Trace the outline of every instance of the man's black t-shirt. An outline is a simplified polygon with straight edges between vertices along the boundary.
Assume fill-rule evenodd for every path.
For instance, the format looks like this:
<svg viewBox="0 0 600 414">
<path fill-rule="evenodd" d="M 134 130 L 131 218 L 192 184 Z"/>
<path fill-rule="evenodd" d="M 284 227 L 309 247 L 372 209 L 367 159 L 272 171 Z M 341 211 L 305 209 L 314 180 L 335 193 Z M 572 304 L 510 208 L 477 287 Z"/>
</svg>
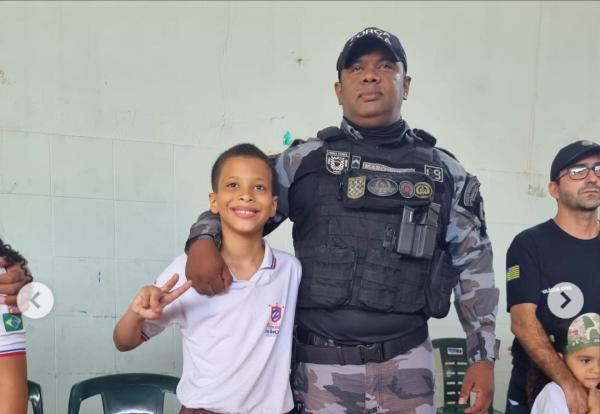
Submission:
<svg viewBox="0 0 600 414">
<path fill-rule="evenodd" d="M 523 303 L 532 303 L 537 305 L 536 316 L 547 332 L 559 319 L 548 308 L 548 294 L 553 287 L 562 282 L 568 282 L 578 287 L 583 294 L 584 300 L 583 306 L 579 314 L 590 312 L 600 313 L 600 236 L 590 240 L 582 240 L 571 236 L 558 227 L 552 219 L 522 232 L 516 236 L 508 250 L 506 262 L 507 274 L 507 309 L 510 313 L 511 306 Z M 521 403 L 526 403 L 525 385 L 527 368 L 531 360 L 515 338 L 512 346 L 513 364 L 513 374 L 509 385 L 508 398 Z"/>
</svg>

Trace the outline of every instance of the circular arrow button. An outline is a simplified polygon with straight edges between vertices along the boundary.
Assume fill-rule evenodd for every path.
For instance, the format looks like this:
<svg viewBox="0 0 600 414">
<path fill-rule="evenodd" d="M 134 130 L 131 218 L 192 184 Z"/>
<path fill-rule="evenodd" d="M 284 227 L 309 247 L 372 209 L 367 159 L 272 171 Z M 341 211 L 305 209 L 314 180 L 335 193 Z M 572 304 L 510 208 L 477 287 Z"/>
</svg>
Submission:
<svg viewBox="0 0 600 414">
<path fill-rule="evenodd" d="M 562 282 L 549 289 L 547 299 L 547 303 L 550 310 L 557 317 L 564 319 L 569 319 L 579 314 L 583 307 L 584 303 L 584 296 L 580 289 L 574 284 L 567 282 Z"/>
<path fill-rule="evenodd" d="M 19 292 L 17 296 L 17 304 L 22 313 L 29 318 L 34 319 L 39 319 L 49 314 L 53 307 L 54 303 L 54 297 L 49 287 L 42 283 L 38 282 L 33 282 L 24 286 Z"/>
</svg>

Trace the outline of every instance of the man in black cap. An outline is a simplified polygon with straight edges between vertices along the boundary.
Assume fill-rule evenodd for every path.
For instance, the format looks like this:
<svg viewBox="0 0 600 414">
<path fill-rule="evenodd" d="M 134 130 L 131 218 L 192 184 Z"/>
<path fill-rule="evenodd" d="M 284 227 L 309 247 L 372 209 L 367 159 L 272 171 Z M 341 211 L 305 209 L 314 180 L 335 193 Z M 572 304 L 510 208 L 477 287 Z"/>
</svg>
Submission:
<svg viewBox="0 0 600 414">
<path fill-rule="evenodd" d="M 557 200 L 558 211 L 554 218 L 524 231 L 515 237 L 507 253 L 507 294 L 508 310 L 511 315 L 511 329 L 515 336 L 512 348 L 513 367 L 508 394 L 506 413 L 529 413 L 529 401 L 526 387 L 528 367 L 533 362 L 562 388 L 571 414 L 582 414 L 587 412 L 587 393 L 558 356 L 547 336 L 548 329 L 560 319 L 568 319 L 587 312 L 600 313 L 600 224 L 598 220 L 598 211 L 600 204 L 600 145 L 590 141 L 577 141 L 562 148 L 552 162 L 550 173 L 549 194 Z"/>
<path fill-rule="evenodd" d="M 288 217 L 294 222 L 293 233 L 295 252 L 304 266 L 296 316 L 296 358 L 292 384 L 299 411 L 309 413 L 391 412 L 435 413 L 432 347 L 427 326 L 428 317 L 446 317 L 454 288 L 458 316 L 467 334 L 467 356 L 470 362 L 458 403 L 466 404 L 472 391 L 478 395 L 467 413 L 484 413 L 490 404 L 493 391 L 493 366 L 498 352 L 494 333 L 499 291 L 494 286 L 491 245 L 487 236 L 478 179 L 467 173 L 452 155 L 435 147 L 436 140 L 426 132 L 410 128 L 401 116 L 401 104 L 407 98 L 411 81 L 405 51 L 395 35 L 377 28 L 366 28 L 347 41 L 337 61 L 338 80 L 334 91 L 343 110 L 342 125 L 321 130 L 315 138 L 299 141 L 273 159 L 279 175 L 279 202 L 277 214 L 267 228 L 267 233 Z M 187 275 L 201 293 L 213 294 L 227 290 L 231 277 L 218 253 L 219 220 L 207 212 L 192 227 L 188 243 Z M 243 200 L 252 212 L 252 196 Z"/>
</svg>

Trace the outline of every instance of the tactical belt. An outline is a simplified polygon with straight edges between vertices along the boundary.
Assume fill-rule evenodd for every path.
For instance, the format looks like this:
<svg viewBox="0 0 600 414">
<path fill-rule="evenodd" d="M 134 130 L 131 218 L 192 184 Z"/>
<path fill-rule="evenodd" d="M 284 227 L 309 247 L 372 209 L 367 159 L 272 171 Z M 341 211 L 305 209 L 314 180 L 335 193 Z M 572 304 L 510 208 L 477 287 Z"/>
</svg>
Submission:
<svg viewBox="0 0 600 414">
<path fill-rule="evenodd" d="M 363 365 L 367 363 L 380 363 L 391 359 L 398 355 L 403 354 L 425 341 L 428 336 L 428 331 L 425 326 L 399 338 L 377 343 L 354 345 L 343 345 L 322 337 L 310 332 L 299 330 L 296 334 L 295 343 L 296 361 L 301 362 L 320 364 L 359 365 Z"/>
</svg>

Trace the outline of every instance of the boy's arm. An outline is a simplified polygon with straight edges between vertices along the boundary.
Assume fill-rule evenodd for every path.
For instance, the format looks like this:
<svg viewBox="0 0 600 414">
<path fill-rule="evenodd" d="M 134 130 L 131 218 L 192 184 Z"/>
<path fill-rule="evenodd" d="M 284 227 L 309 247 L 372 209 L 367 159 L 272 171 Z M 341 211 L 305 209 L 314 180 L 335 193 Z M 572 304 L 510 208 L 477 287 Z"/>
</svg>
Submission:
<svg viewBox="0 0 600 414">
<path fill-rule="evenodd" d="M 144 342 L 142 335 L 142 324 L 144 319 L 129 309 L 128 309 L 116 325 L 113 334 L 113 340 L 117 349 L 122 352 L 134 349 Z"/>
<path fill-rule="evenodd" d="M 175 274 L 162 286 L 147 286 L 141 289 L 134 299 L 126 312 L 115 327 L 113 334 L 114 343 L 118 350 L 123 351 L 128 351 L 137 347 L 144 341 L 142 330 L 143 324 L 145 320 L 156 320 L 161 318 L 164 308 L 175 300 L 191 287 L 191 282 L 187 281 L 178 288 L 173 289 L 179 278 L 179 274 Z"/>
</svg>

